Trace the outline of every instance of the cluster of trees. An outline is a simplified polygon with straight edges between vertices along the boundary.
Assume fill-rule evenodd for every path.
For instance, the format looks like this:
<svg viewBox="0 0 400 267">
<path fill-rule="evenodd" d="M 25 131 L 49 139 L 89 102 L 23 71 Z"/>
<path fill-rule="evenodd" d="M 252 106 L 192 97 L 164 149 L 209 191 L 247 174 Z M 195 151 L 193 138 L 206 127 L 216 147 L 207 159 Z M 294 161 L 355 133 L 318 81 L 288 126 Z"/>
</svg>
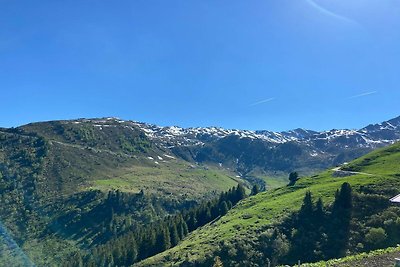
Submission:
<svg viewBox="0 0 400 267">
<path fill-rule="evenodd" d="M 222 266 L 266 266 L 270 263 L 272 267 L 281 264 L 293 264 L 300 260 L 304 262 L 310 262 L 340 257 L 350 253 L 361 252 L 394 245 L 400 243 L 400 207 L 390 205 L 385 197 L 369 190 L 379 190 L 375 187 L 363 190 L 370 193 L 354 193 L 348 183 L 344 183 L 336 193 L 334 202 L 326 207 L 321 199 L 315 199 L 309 191 L 305 195 L 300 210 L 292 214 L 279 224 L 262 229 L 254 236 L 242 236 L 238 239 L 221 242 L 217 253 L 204 260 L 186 258 L 183 266 Z M 98 245 L 86 255 L 77 255 L 65 266 L 124 266 L 144 259 L 174 246 L 191 231 L 214 220 L 225 213 L 239 200 L 245 196 L 243 187 L 237 187 L 223 194 L 218 198 L 184 210 L 175 216 L 170 216 L 145 226 L 131 226 L 124 234 L 116 235 L 103 245 Z M 113 191 L 107 199 L 110 206 L 115 208 L 114 212 L 118 215 L 119 209 L 117 203 L 125 198 Z M 258 192 L 255 186 L 253 193 Z"/>
<path fill-rule="evenodd" d="M 177 245 L 188 233 L 226 214 L 230 208 L 247 196 L 243 185 L 238 185 L 227 192 L 221 193 L 220 197 L 213 200 L 202 203 L 199 205 L 183 211 L 173 216 L 169 216 L 161 220 L 148 225 L 134 226 L 123 234 L 112 238 L 104 244 L 94 247 L 87 255 L 75 254 L 69 262 L 64 263 L 64 266 L 128 266 L 134 263 L 159 253 Z M 120 193 L 110 193 L 107 202 L 109 205 L 114 203 L 116 207 L 119 200 L 121 198 Z M 114 210 L 112 206 L 108 207 Z"/>
<path fill-rule="evenodd" d="M 309 191 L 305 195 L 301 209 L 291 222 L 284 228 L 288 229 L 291 223 L 295 230 L 290 233 L 285 231 L 289 238 L 291 244 L 291 248 L 287 257 L 293 264 L 299 260 L 306 262 L 311 262 L 324 259 L 335 258 L 344 256 L 349 244 L 350 226 L 352 211 L 352 190 L 350 184 L 343 183 L 340 190 L 336 192 L 334 204 L 326 211 L 320 197 L 314 206 L 313 202 L 312 195 Z"/>
<path fill-rule="evenodd" d="M 22 238 L 26 232 L 35 231 L 34 228 L 38 225 L 35 221 L 36 216 L 35 211 L 35 207 L 40 196 L 37 192 L 40 182 L 40 175 L 43 169 L 43 163 L 48 151 L 48 146 L 44 139 L 33 134 L 28 135 L 17 129 L 0 130 L 0 153 L 2 157 L 0 164 L 0 203 L 2 203 L 0 210 L 0 219 L 4 224 L 11 225 L 10 229 L 17 238 Z"/>
<path fill-rule="evenodd" d="M 82 239 L 85 246 L 91 248 L 107 242 L 112 239 L 136 228 L 143 224 L 150 224 L 178 211 L 189 209 L 197 204 L 193 201 L 179 201 L 174 198 L 168 198 L 158 197 L 150 194 L 146 194 L 142 191 L 137 194 L 121 192 L 120 190 L 110 191 L 106 194 L 98 190 L 91 190 L 76 194 L 69 198 L 66 206 L 63 201 L 59 207 L 59 215 L 50 225 L 50 230 L 54 230 L 66 236 Z"/>
<path fill-rule="evenodd" d="M 196 262 L 187 266 L 212 266 L 216 256 L 225 266 L 268 266 L 268 264 L 275 266 L 279 264 L 295 264 L 299 259 L 303 262 L 311 262 L 331 258 L 339 257 L 344 255 L 349 245 L 350 230 L 353 207 L 353 195 L 351 187 L 348 183 L 344 183 L 336 193 L 334 203 L 326 208 L 321 199 L 314 201 L 311 192 L 306 193 L 300 210 L 290 216 L 280 224 L 266 229 L 258 233 L 258 239 L 240 237 L 240 240 L 236 239 L 232 241 L 225 241 L 220 244 L 220 248 L 214 258 L 210 258 L 203 262 Z"/>
<path fill-rule="evenodd" d="M 63 138 L 66 142 L 79 144 L 88 148 L 92 147 L 108 149 L 115 151 L 119 151 L 121 150 L 128 153 L 147 152 L 151 146 L 151 142 L 150 141 L 143 132 L 132 129 L 127 130 L 126 128 L 106 127 L 100 131 L 89 122 L 82 122 L 79 124 L 75 124 L 71 123 L 67 124 L 55 121 L 47 123 L 51 128 L 46 134 L 51 135 L 55 134 L 56 139 Z"/>
</svg>

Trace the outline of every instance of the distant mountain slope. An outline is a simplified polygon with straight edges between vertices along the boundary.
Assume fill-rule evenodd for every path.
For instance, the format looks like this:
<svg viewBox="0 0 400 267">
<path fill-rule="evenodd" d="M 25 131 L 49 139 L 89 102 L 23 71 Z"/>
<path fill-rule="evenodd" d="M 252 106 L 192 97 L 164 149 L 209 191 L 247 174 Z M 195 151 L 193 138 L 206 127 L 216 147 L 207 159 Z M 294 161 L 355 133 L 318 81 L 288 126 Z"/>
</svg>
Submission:
<svg viewBox="0 0 400 267">
<path fill-rule="evenodd" d="M 25 133 L 40 136 L 46 140 L 49 151 L 45 171 L 46 176 L 55 177 L 48 182 L 55 183 L 57 193 L 73 193 L 91 187 L 103 187 L 112 180 L 116 183 L 115 189 L 126 191 L 138 192 L 142 189 L 156 190 L 156 183 L 151 186 L 147 185 L 153 177 L 153 182 L 158 181 L 157 186 L 159 190 L 170 193 L 178 188 L 190 187 L 194 184 L 188 180 L 192 173 L 196 173 L 201 176 L 206 176 L 205 172 L 215 175 L 221 180 L 216 179 L 216 183 L 213 183 L 213 179 L 204 180 L 205 183 L 210 183 L 210 187 L 204 188 L 200 186 L 189 192 L 182 191 L 181 193 L 192 193 L 194 198 L 213 189 L 220 190 L 234 184 L 231 178 L 224 177 L 204 167 L 196 166 L 189 162 L 185 162 L 178 158 L 167 148 L 159 146 L 148 137 L 145 133 L 133 123 L 127 123 L 114 119 L 97 119 L 89 120 L 84 119 L 69 121 L 54 121 L 29 124 L 16 129 Z M 173 179 L 165 180 L 168 176 Z M 113 183 L 109 183 L 110 189 Z M 169 187 L 173 191 L 168 191 Z"/>
<path fill-rule="evenodd" d="M 350 183 L 354 192 L 354 201 L 353 219 L 351 223 L 349 253 L 356 253 L 375 248 L 393 245 L 399 243 L 397 232 L 400 228 L 396 220 L 400 214 L 400 208 L 389 204 L 390 198 L 400 193 L 400 142 L 388 147 L 377 150 L 358 159 L 343 167 L 341 172 L 347 172 L 347 175 L 336 175 L 337 170 L 330 170 L 312 177 L 300 179 L 295 186 L 281 188 L 261 193 L 242 201 L 226 215 L 217 221 L 202 228 L 192 233 L 176 247 L 137 264 L 137 266 L 207 266 L 217 254 L 229 267 L 247 263 L 247 266 L 259 266 L 259 261 L 271 256 L 267 250 L 259 249 L 271 246 L 269 242 L 260 244 L 260 237 L 269 235 L 276 229 L 285 233 L 288 238 L 292 230 L 284 228 L 283 223 L 300 208 L 304 196 L 307 191 L 311 192 L 315 198 L 319 197 L 327 204 L 332 203 L 336 192 L 344 182 Z M 382 228 L 387 233 L 381 235 L 382 241 L 370 243 L 368 233 L 371 228 Z M 278 257 L 280 263 L 291 263 L 282 255 Z"/>
<path fill-rule="evenodd" d="M 372 124 L 359 130 L 333 130 L 322 132 L 300 129 L 283 132 L 238 130 L 215 127 L 182 128 L 174 126 L 164 127 L 131 121 L 126 121 L 115 118 L 89 119 L 36 123 L 20 127 L 23 129 L 43 135 L 56 142 L 84 146 L 106 151 L 122 153 L 148 153 L 162 157 L 166 154 L 194 163 L 217 165 L 228 168 L 243 177 L 263 174 L 271 176 L 279 176 L 294 170 L 307 174 L 315 172 L 356 158 L 376 148 L 392 144 L 400 139 L 400 117 L 378 124 Z"/>
</svg>

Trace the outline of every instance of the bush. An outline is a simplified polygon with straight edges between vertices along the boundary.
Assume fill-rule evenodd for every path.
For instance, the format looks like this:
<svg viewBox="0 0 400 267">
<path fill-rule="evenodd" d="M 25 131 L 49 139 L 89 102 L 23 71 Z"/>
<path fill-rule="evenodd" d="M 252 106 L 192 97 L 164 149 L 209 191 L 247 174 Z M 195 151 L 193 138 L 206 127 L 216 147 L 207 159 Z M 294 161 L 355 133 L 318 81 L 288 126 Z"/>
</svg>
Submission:
<svg viewBox="0 0 400 267">
<path fill-rule="evenodd" d="M 371 249 L 380 248 L 384 246 L 387 238 L 387 235 L 384 229 L 380 227 L 376 228 L 370 228 L 366 235 L 365 236 L 365 240 Z"/>
</svg>

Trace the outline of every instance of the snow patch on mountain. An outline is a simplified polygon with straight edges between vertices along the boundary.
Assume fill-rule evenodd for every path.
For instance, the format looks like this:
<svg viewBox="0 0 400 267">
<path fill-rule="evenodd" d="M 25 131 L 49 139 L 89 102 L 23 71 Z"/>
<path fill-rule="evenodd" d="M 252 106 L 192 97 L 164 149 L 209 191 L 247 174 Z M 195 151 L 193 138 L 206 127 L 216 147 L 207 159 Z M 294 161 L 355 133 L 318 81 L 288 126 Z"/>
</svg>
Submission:
<svg viewBox="0 0 400 267">
<path fill-rule="evenodd" d="M 377 147 L 381 145 L 390 144 L 400 140 L 400 116 L 391 120 L 377 124 L 371 124 L 359 130 L 343 129 L 333 129 L 328 131 L 318 132 L 301 128 L 288 131 L 278 132 L 263 130 L 254 131 L 250 130 L 226 129 L 219 127 L 200 127 L 184 128 L 176 126 L 168 126 L 164 127 L 151 124 L 134 121 L 127 121 L 117 118 L 109 117 L 100 119 L 82 119 L 72 122 L 74 123 L 89 122 L 100 129 L 107 127 L 118 127 L 122 126 L 131 130 L 141 130 L 146 136 L 157 144 L 161 145 L 167 148 L 172 148 L 178 146 L 202 146 L 207 143 L 231 136 L 235 136 L 239 138 L 245 138 L 253 140 L 261 140 L 269 143 L 274 146 L 290 142 L 300 143 L 312 147 L 318 144 L 318 146 L 328 146 L 333 144 L 337 147 L 349 148 L 354 147 Z M 322 153 L 323 148 L 311 153 L 313 158 L 318 153 Z"/>
</svg>

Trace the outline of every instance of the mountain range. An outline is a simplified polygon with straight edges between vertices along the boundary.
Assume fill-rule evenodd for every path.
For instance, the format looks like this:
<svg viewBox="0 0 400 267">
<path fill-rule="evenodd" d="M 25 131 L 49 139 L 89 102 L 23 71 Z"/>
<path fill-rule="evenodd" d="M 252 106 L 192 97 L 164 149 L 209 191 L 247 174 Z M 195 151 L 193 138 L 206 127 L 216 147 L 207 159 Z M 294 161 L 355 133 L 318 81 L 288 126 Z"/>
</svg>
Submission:
<svg viewBox="0 0 400 267">
<path fill-rule="evenodd" d="M 275 176 L 295 170 L 305 174 L 309 174 L 356 158 L 374 149 L 388 145 L 400 140 L 400 117 L 377 124 L 372 124 L 357 130 L 344 129 L 319 132 L 311 130 L 302 129 L 280 132 L 276 132 L 265 130 L 252 131 L 248 130 L 226 129 L 218 127 L 183 128 L 175 126 L 165 127 L 133 121 L 127 121 L 116 118 L 84 119 L 33 124 L 20 127 L 24 129 L 29 129 L 45 134 L 40 128 L 52 125 L 52 136 L 57 135 L 56 125 L 76 127 L 78 126 L 89 127 L 92 132 L 106 132 L 116 128 L 122 130 L 129 136 L 138 134 L 147 140 L 153 147 L 164 152 L 152 158 L 165 157 L 164 154 L 180 158 L 186 161 L 201 164 L 214 164 L 231 170 L 244 177 L 264 173 L 271 176 Z"/>
<path fill-rule="evenodd" d="M 286 185 L 289 172 L 298 171 L 301 176 L 310 175 L 354 159 L 375 149 L 393 144 L 400 139 L 400 116 L 385 122 L 370 125 L 358 130 L 333 130 L 321 132 L 299 129 L 284 132 L 237 130 L 214 127 L 183 128 L 175 126 L 165 127 L 139 122 L 122 120 L 117 118 L 104 118 L 65 120 L 32 123 L 14 128 L 0 128 L 0 230 L 0 252 L 10 256 L 11 261 L 1 262 L 7 266 L 14 261 L 16 253 L 24 252 L 22 259 L 29 258 L 39 266 L 58 266 L 68 258 L 84 253 L 117 239 L 130 231 L 157 222 L 170 215 L 197 207 L 201 203 L 219 196 L 220 192 L 226 192 L 238 184 L 242 184 L 248 190 L 256 184 L 262 189 L 271 189 Z M 12 242 L 11 251 L 3 252 Z"/>
</svg>

